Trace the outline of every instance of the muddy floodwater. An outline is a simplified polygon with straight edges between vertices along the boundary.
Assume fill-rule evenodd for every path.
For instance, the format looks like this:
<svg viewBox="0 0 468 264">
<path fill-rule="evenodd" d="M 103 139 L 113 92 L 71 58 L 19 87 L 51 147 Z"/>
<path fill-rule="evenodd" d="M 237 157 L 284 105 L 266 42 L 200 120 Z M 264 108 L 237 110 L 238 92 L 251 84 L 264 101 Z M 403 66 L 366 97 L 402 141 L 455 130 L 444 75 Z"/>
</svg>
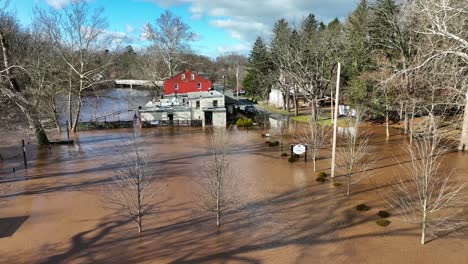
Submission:
<svg viewBox="0 0 468 264">
<path fill-rule="evenodd" d="M 378 161 L 373 177 L 352 186 L 350 198 L 345 196 L 345 186 L 333 187 L 329 178 L 325 183 L 316 183 L 311 164 L 302 160 L 292 163 L 281 157 L 279 147 L 268 147 L 259 130 L 232 130 L 229 135 L 235 146 L 232 151 L 232 165 L 235 171 L 237 206 L 223 215 L 221 228 L 216 230 L 216 218 L 199 207 L 201 188 L 197 181 L 199 165 L 211 157 L 207 153 L 208 135 L 202 128 L 155 128 L 138 131 L 148 155 L 148 163 L 156 180 L 153 187 L 157 210 L 144 218 L 143 233 L 139 235 L 136 225 L 107 207 L 102 193 L 121 163 L 118 154 L 121 142 L 132 136 L 132 130 L 111 130 L 79 132 L 74 146 L 56 146 L 39 148 L 32 144 L 28 146 L 29 169 L 23 169 L 22 156 L 12 155 L 0 163 L 0 236 L 0 263 L 468 263 L 468 242 L 465 236 L 449 235 L 435 239 L 421 247 L 418 225 L 404 223 L 396 216 L 389 217 L 391 224 L 386 228 L 375 224 L 378 210 L 391 210 L 382 198 L 391 179 L 403 171 L 395 163 L 407 161 L 401 150 L 404 139 L 395 133 L 388 140 L 383 136 L 384 128 L 376 126 L 369 128 L 373 133 L 371 143 L 377 147 L 374 156 Z M 455 169 L 456 177 L 468 177 L 468 153 L 451 153 L 446 155 L 446 164 Z M 330 152 L 324 149 L 318 162 L 318 170 L 330 172 Z M 355 205 L 365 203 L 372 208 L 366 212 L 356 212 Z M 286 152 L 293 140 L 291 134 L 286 140 Z M 17 145 L 0 151 L 18 151 Z M 342 177 L 337 177 L 337 182 L 346 182 Z M 13 167 L 17 168 L 15 177 L 12 172 Z"/>
</svg>

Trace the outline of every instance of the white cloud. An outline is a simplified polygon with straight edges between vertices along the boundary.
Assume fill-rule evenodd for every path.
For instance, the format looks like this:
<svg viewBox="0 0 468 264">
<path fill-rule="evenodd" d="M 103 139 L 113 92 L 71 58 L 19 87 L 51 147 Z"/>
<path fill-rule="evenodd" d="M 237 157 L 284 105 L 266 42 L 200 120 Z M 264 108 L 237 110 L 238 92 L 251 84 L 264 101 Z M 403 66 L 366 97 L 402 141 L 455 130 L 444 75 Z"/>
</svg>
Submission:
<svg viewBox="0 0 468 264">
<path fill-rule="evenodd" d="M 134 32 L 135 28 L 132 26 L 128 24 L 126 26 L 126 31 L 127 33 L 131 33 Z"/>
<path fill-rule="evenodd" d="M 224 46 L 219 46 L 217 47 L 217 51 L 221 54 L 231 54 L 229 53 L 242 54 L 246 53 L 250 50 L 250 46 L 245 44 L 236 44 L 238 45 Z"/>
<path fill-rule="evenodd" d="M 310 13 L 313 13 L 318 19 L 326 23 L 337 17 L 342 19 L 348 15 L 355 7 L 357 0 L 273 0 L 263 1 L 241 0 L 149 0 L 165 8 L 184 4 L 188 4 L 192 19 L 196 19 L 204 17 L 208 17 L 211 25 L 225 30 L 230 33 L 233 38 L 248 42 L 252 42 L 258 35 L 265 36 L 270 35 L 273 24 L 280 18 L 284 18 L 293 23 L 297 24 Z"/>
<path fill-rule="evenodd" d="M 104 31 L 101 37 L 102 41 L 109 44 L 108 45 L 113 49 L 129 45 L 133 43 L 134 43 L 134 37 L 128 33 L 124 32 L 114 31 L 106 31 L 108 30 Z"/>
<path fill-rule="evenodd" d="M 47 4 L 51 6 L 56 9 L 59 9 L 64 7 L 74 1 L 79 1 L 77 0 L 46 0 Z M 90 0 L 84 0 L 87 1 L 92 1 Z"/>
<path fill-rule="evenodd" d="M 63 7 L 70 3 L 72 1 L 70 0 L 47 0 L 47 3 L 54 8 L 58 9 Z"/>
</svg>

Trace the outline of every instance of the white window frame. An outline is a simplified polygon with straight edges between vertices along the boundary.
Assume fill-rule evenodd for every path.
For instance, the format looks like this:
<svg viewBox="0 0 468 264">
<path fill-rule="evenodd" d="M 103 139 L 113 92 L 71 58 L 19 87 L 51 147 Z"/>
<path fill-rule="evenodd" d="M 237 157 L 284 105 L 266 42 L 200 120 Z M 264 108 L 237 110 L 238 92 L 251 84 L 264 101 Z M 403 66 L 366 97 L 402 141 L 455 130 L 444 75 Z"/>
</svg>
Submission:
<svg viewBox="0 0 468 264">
<path fill-rule="evenodd" d="M 182 74 L 181 77 L 182 80 L 185 80 L 185 74 Z"/>
<path fill-rule="evenodd" d="M 193 80 L 195 79 L 195 75 L 193 73 L 190 75 L 190 79 Z"/>
<path fill-rule="evenodd" d="M 175 90 L 178 90 L 179 89 L 179 85 L 177 84 L 175 84 L 174 87 Z"/>
<path fill-rule="evenodd" d="M 202 88 L 202 84 L 200 81 L 197 85 L 197 89 L 201 89 Z"/>
</svg>

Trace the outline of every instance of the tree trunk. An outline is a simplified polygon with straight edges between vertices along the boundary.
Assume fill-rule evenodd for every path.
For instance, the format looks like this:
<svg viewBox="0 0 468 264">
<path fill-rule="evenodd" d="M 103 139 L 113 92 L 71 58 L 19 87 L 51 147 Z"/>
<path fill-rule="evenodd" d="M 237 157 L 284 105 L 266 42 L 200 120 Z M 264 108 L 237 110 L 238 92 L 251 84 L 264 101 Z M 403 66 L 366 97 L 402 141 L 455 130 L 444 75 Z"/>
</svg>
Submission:
<svg viewBox="0 0 468 264">
<path fill-rule="evenodd" d="M 50 143 L 43 127 L 39 119 L 36 109 L 28 106 L 24 106 L 17 104 L 25 115 L 27 119 L 31 129 L 33 129 L 37 140 L 39 145 L 47 145 Z"/>
<path fill-rule="evenodd" d="M 57 129 L 57 131 L 60 135 L 61 131 L 61 128 L 59 120 L 59 116 L 57 110 L 56 102 L 56 98 L 54 97 L 50 100 L 52 100 L 51 106 L 53 114 L 54 123 Z"/>
<path fill-rule="evenodd" d="M 142 220 L 141 215 L 138 215 L 138 220 L 137 218 L 138 224 L 138 232 L 141 233 L 142 231 Z"/>
<path fill-rule="evenodd" d="M 389 129 L 389 115 L 388 111 L 386 111 L 386 115 L 385 119 L 386 119 L 385 123 L 386 127 L 386 137 L 388 138 L 390 136 Z"/>
<path fill-rule="evenodd" d="M 414 99 L 413 98 L 412 110 L 410 119 L 409 123 L 410 137 L 410 144 L 412 144 L 414 131 L 413 130 L 413 126 L 415 114 L 416 103 Z"/>
<path fill-rule="evenodd" d="M 350 189 L 351 181 L 351 177 L 352 176 L 348 175 L 347 184 L 347 196 L 351 195 L 350 194 Z"/>
<path fill-rule="evenodd" d="M 69 124 L 69 129 L 72 130 L 73 119 L 72 116 L 72 95 L 71 78 L 70 81 L 70 89 L 68 95 L 68 108 Z"/>
<path fill-rule="evenodd" d="M 404 115 L 404 134 L 407 135 L 408 133 L 408 114 L 406 110 L 406 106 L 405 108 Z"/>
<path fill-rule="evenodd" d="M 466 148 L 467 143 L 468 145 L 468 90 L 467 93 L 465 95 L 465 104 L 463 120 L 461 137 L 460 139 L 459 150 L 464 151 Z"/>
<path fill-rule="evenodd" d="M 221 188 L 220 183 L 220 179 L 218 178 L 217 186 L 216 201 L 216 212 L 217 228 L 219 228 L 220 224 L 220 194 Z"/>
<path fill-rule="evenodd" d="M 296 89 L 295 87 L 293 96 L 294 104 L 295 116 L 298 116 L 298 112 L 297 97 L 297 87 Z"/>
<path fill-rule="evenodd" d="M 400 105 L 399 118 L 400 123 L 403 118 L 403 112 L 404 106 L 404 102 L 400 102 Z"/>
<path fill-rule="evenodd" d="M 81 91 L 78 96 L 78 100 L 75 112 L 75 117 L 71 131 L 75 133 L 77 132 L 77 128 L 79 121 L 80 114 L 82 105 L 82 98 Z"/>
<path fill-rule="evenodd" d="M 421 233 L 421 244 L 424 245 L 425 243 L 426 230 L 427 214 L 426 210 L 424 209 L 423 213 L 423 217 Z M 426 201 L 424 201 L 424 205 L 426 205 Z"/>
<path fill-rule="evenodd" d="M 314 154 L 313 156 L 313 167 L 314 175 L 316 172 L 316 158 Z"/>
<path fill-rule="evenodd" d="M 282 105 L 283 110 L 286 110 L 287 108 L 287 97 L 286 93 L 282 93 L 283 101 L 283 107 Z"/>
</svg>

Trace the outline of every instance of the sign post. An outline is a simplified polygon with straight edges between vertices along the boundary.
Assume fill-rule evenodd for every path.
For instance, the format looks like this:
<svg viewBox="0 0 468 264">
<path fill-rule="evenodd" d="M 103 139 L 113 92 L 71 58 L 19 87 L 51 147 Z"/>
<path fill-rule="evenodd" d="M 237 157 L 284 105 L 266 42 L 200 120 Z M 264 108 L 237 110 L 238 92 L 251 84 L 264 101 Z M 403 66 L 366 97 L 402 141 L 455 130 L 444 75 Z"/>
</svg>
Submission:
<svg viewBox="0 0 468 264">
<path fill-rule="evenodd" d="M 67 119 L 66 123 L 67 135 L 67 140 L 70 141 L 69 128 L 69 122 Z"/>
<path fill-rule="evenodd" d="M 305 157 L 304 161 L 307 162 L 307 157 L 308 147 L 309 146 L 305 145 Z"/>
<path fill-rule="evenodd" d="M 305 153 L 305 160 L 304 160 L 306 163 L 307 159 L 307 147 L 306 145 L 298 144 L 294 146 L 293 149 L 294 154 L 301 155 Z"/>
<path fill-rule="evenodd" d="M 27 166 L 26 151 L 25 142 L 23 138 L 22 143 L 22 145 L 23 157 L 25 169 L 29 168 Z"/>
</svg>

